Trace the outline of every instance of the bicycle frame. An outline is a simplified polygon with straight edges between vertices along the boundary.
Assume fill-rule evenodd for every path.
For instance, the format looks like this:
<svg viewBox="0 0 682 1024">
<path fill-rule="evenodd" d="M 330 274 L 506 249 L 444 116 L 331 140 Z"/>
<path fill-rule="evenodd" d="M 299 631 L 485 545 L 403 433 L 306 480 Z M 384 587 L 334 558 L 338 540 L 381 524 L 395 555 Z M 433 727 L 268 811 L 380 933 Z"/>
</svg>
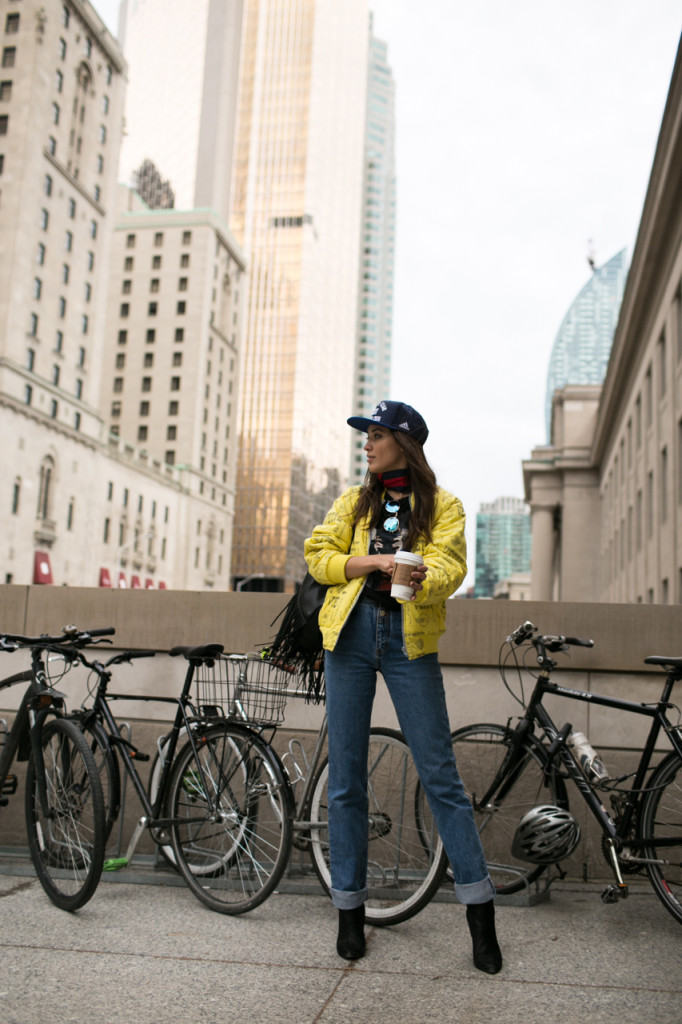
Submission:
<svg viewBox="0 0 682 1024">
<path fill-rule="evenodd" d="M 667 735 L 675 751 L 682 757 L 682 733 L 669 720 L 666 714 L 674 684 L 677 680 L 674 674 L 668 672 L 660 699 L 653 704 L 626 700 L 562 686 L 550 680 L 550 672 L 556 663 L 543 666 L 524 714 L 514 732 L 514 741 L 494 781 L 477 805 L 485 808 L 496 796 L 499 801 L 511 790 L 522 766 L 521 753 L 524 739 L 534 735 L 535 724 L 539 725 L 549 745 L 545 748 L 549 758 L 548 771 L 557 756 L 605 834 L 608 853 L 621 896 L 627 896 L 627 886 L 622 877 L 617 854 L 625 844 L 633 850 L 645 849 L 650 842 L 630 835 L 635 814 L 643 792 L 657 741 L 662 731 Z M 600 794 L 589 782 L 565 741 L 572 728 L 570 722 L 559 728 L 542 703 L 545 694 L 651 718 L 651 725 L 630 790 L 622 791 L 626 799 L 623 813 L 618 823 L 614 822 L 604 805 Z M 673 840 L 661 839 L 657 845 L 680 845 Z M 643 864 L 647 858 L 637 858 Z"/>
</svg>

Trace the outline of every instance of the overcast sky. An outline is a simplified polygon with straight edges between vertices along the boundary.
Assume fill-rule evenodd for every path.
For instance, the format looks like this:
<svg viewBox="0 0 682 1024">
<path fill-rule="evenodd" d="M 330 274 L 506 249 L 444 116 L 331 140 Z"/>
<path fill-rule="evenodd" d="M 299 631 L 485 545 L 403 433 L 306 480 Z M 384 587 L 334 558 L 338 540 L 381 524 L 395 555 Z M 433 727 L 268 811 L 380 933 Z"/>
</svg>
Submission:
<svg viewBox="0 0 682 1024">
<path fill-rule="evenodd" d="M 504 495 L 523 496 L 521 462 L 536 445 L 547 443 L 544 418 L 546 376 L 553 342 L 566 311 L 591 274 L 587 261 L 590 239 L 599 265 L 626 246 L 632 252 L 682 24 L 682 4 L 675 0 L 424 0 L 373 0 L 375 34 L 386 41 L 397 90 L 397 242 L 392 396 L 418 407 L 432 431 L 425 449 L 442 485 L 460 496 L 467 511 L 471 570 L 474 564 L 475 516 L 480 504 Z M 118 0 L 94 0 L 94 6 L 115 34 L 118 21 Z M 474 585 L 472 570 L 464 587 Z"/>
</svg>

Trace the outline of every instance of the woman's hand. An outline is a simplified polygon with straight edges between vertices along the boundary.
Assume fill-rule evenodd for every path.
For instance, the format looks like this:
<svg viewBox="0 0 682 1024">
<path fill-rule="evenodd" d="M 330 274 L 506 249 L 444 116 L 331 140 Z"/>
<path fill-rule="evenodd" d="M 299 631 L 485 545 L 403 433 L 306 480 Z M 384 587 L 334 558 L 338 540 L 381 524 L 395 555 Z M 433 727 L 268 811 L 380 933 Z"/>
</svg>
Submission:
<svg viewBox="0 0 682 1024">
<path fill-rule="evenodd" d="M 392 578 L 394 567 L 394 554 L 375 554 L 364 556 L 353 556 L 347 560 L 345 568 L 346 579 L 351 579 L 367 575 L 375 571 L 379 571 Z M 424 563 L 412 570 L 410 584 L 413 589 L 412 601 L 416 600 L 416 593 L 423 589 L 423 582 L 427 573 L 427 567 Z"/>
</svg>

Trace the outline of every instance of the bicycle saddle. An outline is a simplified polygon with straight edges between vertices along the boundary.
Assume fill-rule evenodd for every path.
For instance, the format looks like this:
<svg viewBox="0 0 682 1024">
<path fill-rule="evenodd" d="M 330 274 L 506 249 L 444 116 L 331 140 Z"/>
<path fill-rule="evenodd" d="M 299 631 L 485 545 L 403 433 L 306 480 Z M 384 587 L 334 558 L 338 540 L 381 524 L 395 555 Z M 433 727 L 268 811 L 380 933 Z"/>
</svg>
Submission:
<svg viewBox="0 0 682 1024">
<path fill-rule="evenodd" d="M 194 647 L 188 646 L 177 646 L 169 650 L 169 656 L 183 656 L 188 660 L 195 660 L 200 661 L 212 659 L 223 653 L 224 649 L 223 645 L 214 643 Z"/>
<path fill-rule="evenodd" d="M 655 655 L 644 658 L 644 662 L 647 664 L 658 665 L 663 667 L 668 666 L 677 673 L 682 673 L 682 657 L 672 657 Z"/>
</svg>

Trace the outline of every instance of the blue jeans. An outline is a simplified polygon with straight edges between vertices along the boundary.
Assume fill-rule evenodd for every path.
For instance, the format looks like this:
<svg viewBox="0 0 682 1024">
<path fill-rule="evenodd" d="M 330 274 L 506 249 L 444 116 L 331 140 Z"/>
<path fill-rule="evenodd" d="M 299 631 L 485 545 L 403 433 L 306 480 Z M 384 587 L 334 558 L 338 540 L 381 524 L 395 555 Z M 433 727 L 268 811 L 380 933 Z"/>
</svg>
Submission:
<svg viewBox="0 0 682 1024">
<path fill-rule="evenodd" d="M 453 752 L 441 670 L 435 653 L 410 661 L 403 650 L 402 610 L 385 610 L 362 596 L 342 629 L 334 652 L 325 651 L 325 668 L 329 738 L 328 816 L 333 904 L 340 909 L 353 909 L 367 900 L 368 839 L 366 775 L 370 724 L 378 671 L 383 675 L 453 870 L 457 899 L 464 904 L 481 904 L 493 898 L 495 890 L 488 873 L 471 806 L 458 773 Z"/>
</svg>

